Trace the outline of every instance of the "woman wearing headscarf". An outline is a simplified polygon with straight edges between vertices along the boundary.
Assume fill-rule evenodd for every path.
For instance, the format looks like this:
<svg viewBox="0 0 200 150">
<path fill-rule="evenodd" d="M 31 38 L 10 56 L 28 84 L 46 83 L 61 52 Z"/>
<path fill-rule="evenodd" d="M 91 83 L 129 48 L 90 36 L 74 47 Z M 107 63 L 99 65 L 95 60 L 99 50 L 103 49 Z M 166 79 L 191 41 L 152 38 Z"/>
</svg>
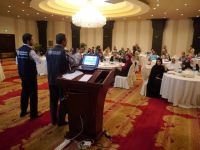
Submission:
<svg viewBox="0 0 200 150">
<path fill-rule="evenodd" d="M 147 95 L 148 97 L 159 98 L 161 97 L 160 92 L 161 83 L 163 75 L 163 74 L 165 71 L 165 69 L 163 65 L 162 64 L 162 60 L 161 58 L 157 58 L 156 63 L 152 68 L 150 73 L 148 82 L 147 87 Z"/>
<path fill-rule="evenodd" d="M 132 58 L 131 54 L 126 54 L 125 57 L 125 61 L 126 59 L 125 64 L 120 70 L 116 70 L 116 75 L 125 76 L 129 75 L 128 74 L 129 68 L 131 67 L 132 63 L 131 58 Z"/>
</svg>

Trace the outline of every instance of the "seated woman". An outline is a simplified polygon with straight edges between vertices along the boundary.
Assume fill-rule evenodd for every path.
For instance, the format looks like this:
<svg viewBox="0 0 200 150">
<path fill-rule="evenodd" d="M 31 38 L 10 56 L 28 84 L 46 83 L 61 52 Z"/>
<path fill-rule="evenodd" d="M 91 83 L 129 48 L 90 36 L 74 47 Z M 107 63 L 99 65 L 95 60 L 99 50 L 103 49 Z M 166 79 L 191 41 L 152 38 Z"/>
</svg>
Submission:
<svg viewBox="0 0 200 150">
<path fill-rule="evenodd" d="M 110 60 L 111 62 L 118 61 L 119 61 L 120 57 L 117 53 L 118 52 L 113 52 L 111 57 Z"/>
<path fill-rule="evenodd" d="M 162 64 L 162 60 L 161 58 L 157 58 L 156 63 L 152 68 L 150 73 L 148 82 L 147 87 L 147 95 L 148 97 L 159 98 L 161 97 L 160 92 L 161 82 L 163 75 L 163 74 L 165 71 L 165 69 L 163 65 Z"/>
<path fill-rule="evenodd" d="M 98 49 L 100 50 L 96 50 L 98 51 L 97 56 L 99 56 L 100 61 L 102 62 L 106 60 L 101 49 Z"/>
<path fill-rule="evenodd" d="M 123 76 L 127 76 L 129 71 L 130 66 L 131 68 L 132 63 L 131 58 L 133 57 L 129 54 L 126 54 L 125 57 L 126 61 L 124 66 L 119 70 L 118 68 L 116 71 L 116 75 Z"/>
<path fill-rule="evenodd" d="M 189 51 L 188 49 L 188 54 L 190 57 L 194 57 L 195 53 L 195 50 L 191 44 Z"/>
<path fill-rule="evenodd" d="M 150 60 L 156 60 L 158 57 L 154 49 L 153 50 L 152 48 L 151 53 L 149 57 Z"/>
<path fill-rule="evenodd" d="M 187 57 L 185 52 L 182 52 L 181 54 L 181 58 L 180 56 L 179 61 L 181 61 L 183 63 L 186 59 Z"/>
<path fill-rule="evenodd" d="M 167 46 L 164 46 L 161 52 L 161 57 L 162 59 L 169 60 L 170 62 L 171 59 L 166 47 Z"/>
</svg>

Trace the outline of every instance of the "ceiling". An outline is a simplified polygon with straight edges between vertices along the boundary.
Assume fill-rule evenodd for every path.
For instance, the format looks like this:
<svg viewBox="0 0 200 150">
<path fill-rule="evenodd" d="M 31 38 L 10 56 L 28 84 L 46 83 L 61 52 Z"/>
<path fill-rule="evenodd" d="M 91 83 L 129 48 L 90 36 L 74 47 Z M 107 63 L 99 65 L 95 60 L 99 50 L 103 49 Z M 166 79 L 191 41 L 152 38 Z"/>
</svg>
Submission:
<svg viewBox="0 0 200 150">
<path fill-rule="evenodd" d="M 150 8 L 150 10 L 146 13 L 141 15 L 135 16 L 128 16 L 130 17 L 125 16 L 117 18 L 115 19 L 125 19 L 123 20 L 130 19 L 149 19 L 162 18 L 179 19 L 183 19 L 193 17 L 199 17 L 200 15 L 200 0 L 146 0 Z M 0 15 L 4 16 L 8 16 L 18 18 L 22 18 L 38 20 L 45 20 L 66 21 L 71 21 L 71 17 L 65 15 L 65 16 L 61 15 L 53 14 L 46 13 L 38 11 L 29 6 L 31 5 L 30 4 L 31 0 L 4 0 L 6 1 L 1 0 L 0 3 L 1 8 L 0 11 Z M 110 19 L 112 18 L 108 18 L 106 19 Z"/>
<path fill-rule="evenodd" d="M 32 0 L 30 5 L 38 11 L 53 14 L 63 15 L 72 17 L 77 12 L 82 9 L 84 8 L 85 9 L 90 13 L 86 15 L 86 17 L 90 16 L 90 15 L 94 5 L 105 17 L 115 19 L 113 18 L 118 18 L 132 16 L 140 15 L 145 13 L 149 11 L 150 7 L 147 4 L 137 0 L 125 0 L 127 1 L 121 0 L 94 0 L 90 1 L 86 0 Z M 96 16 L 92 17 L 93 18 Z"/>
</svg>

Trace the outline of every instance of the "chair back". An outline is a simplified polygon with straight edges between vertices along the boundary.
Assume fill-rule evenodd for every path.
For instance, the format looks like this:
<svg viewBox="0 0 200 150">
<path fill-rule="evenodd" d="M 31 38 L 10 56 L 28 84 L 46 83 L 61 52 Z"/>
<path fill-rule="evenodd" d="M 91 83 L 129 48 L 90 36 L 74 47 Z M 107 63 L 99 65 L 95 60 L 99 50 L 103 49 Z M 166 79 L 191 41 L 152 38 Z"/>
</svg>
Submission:
<svg viewBox="0 0 200 150">
<path fill-rule="evenodd" d="M 135 69 L 135 64 L 132 64 L 130 68 L 129 69 L 128 75 L 127 78 L 132 81 L 132 82 L 136 80 Z"/>
</svg>

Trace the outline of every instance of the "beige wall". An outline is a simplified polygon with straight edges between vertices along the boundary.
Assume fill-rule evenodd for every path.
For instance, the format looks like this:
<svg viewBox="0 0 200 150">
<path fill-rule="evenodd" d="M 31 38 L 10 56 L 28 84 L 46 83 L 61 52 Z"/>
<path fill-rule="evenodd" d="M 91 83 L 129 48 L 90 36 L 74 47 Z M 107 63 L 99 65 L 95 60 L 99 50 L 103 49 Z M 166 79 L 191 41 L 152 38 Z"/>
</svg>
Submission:
<svg viewBox="0 0 200 150">
<path fill-rule="evenodd" d="M 103 44 L 103 29 L 101 28 L 81 28 L 80 33 L 80 42 L 83 43 L 87 44 L 88 49 L 90 46 L 90 48 L 94 46 L 97 47 L 95 46 L 100 45 L 102 48 Z"/>
<path fill-rule="evenodd" d="M 180 55 L 182 51 L 187 51 L 192 43 L 193 35 L 193 23 L 191 19 L 186 19 L 184 20 L 168 20 L 168 22 L 167 22 L 163 37 L 163 45 L 166 45 L 169 52 L 172 56 L 175 55 Z"/>
<path fill-rule="evenodd" d="M 60 21 L 54 22 L 50 21 L 48 22 L 47 33 L 47 41 L 53 41 L 54 46 L 56 42 L 55 39 L 57 33 L 62 33 L 66 34 L 67 38 L 67 47 L 69 50 L 72 46 L 72 38 L 71 33 L 72 35 L 71 30 L 71 23 L 69 22 Z"/>
<path fill-rule="evenodd" d="M 138 43 L 142 50 L 147 50 L 151 47 L 152 41 L 152 31 L 151 22 L 150 20 L 134 21 L 128 21 L 124 20 L 126 21 L 116 21 L 114 25 L 113 34 L 113 46 L 115 46 L 118 48 L 116 49 L 121 49 L 123 47 L 132 49 L 132 46 Z"/>
<path fill-rule="evenodd" d="M 141 47 L 142 51 L 145 51 L 151 49 L 152 45 L 152 37 L 153 33 L 152 24 L 150 20 L 142 20 L 134 21 L 136 20 L 129 21 L 123 20 L 125 21 L 116 21 L 114 26 L 113 33 L 113 46 L 116 46 L 119 50 L 121 47 L 128 48 L 132 48 L 132 47 L 136 42 Z M 193 23 L 191 19 L 185 19 L 183 20 L 168 20 L 164 31 L 163 38 L 163 45 L 166 45 L 170 54 L 173 56 L 174 55 L 181 55 L 179 54 L 183 51 L 187 51 L 192 43 L 193 35 Z"/>
<path fill-rule="evenodd" d="M 38 42 L 38 38 L 37 27 L 36 22 L 34 20 L 30 20 L 20 19 L 8 17 L 0 16 L 0 33 L 11 34 L 15 34 L 15 38 L 16 48 L 20 47 L 22 44 L 22 37 L 23 33 L 28 32 L 32 33 L 33 36 L 36 42 Z"/>
<path fill-rule="evenodd" d="M 145 51 L 151 49 L 152 43 L 152 33 L 153 35 L 152 25 L 150 20 L 124 20 L 122 21 L 116 21 L 114 25 L 113 34 L 113 46 L 116 46 L 119 50 L 121 47 L 128 48 L 132 48 L 133 45 L 137 43 L 141 47 L 142 51 Z M 163 45 L 166 45 L 170 54 L 172 55 L 180 55 L 181 51 L 187 51 L 192 42 L 193 34 L 193 24 L 191 19 L 185 19 L 183 20 L 168 20 L 166 26 L 163 36 Z M 15 34 L 16 44 L 16 48 L 20 46 L 22 43 L 21 37 L 23 33 L 28 32 L 32 33 L 36 42 L 38 42 L 37 24 L 36 24 L 35 20 L 20 19 L 0 16 L 0 33 L 4 33 Z M 60 21 L 54 22 L 49 20 L 47 30 L 47 41 L 52 41 L 55 45 L 55 35 L 61 32 L 66 34 L 68 39 L 67 49 L 72 47 L 71 26 L 70 22 Z M 90 29 L 86 28 L 81 28 L 80 33 L 80 42 L 86 43 L 90 47 L 100 45 L 102 48 L 103 44 L 103 28 Z"/>
<path fill-rule="evenodd" d="M 15 34 L 15 38 L 16 48 L 20 47 L 22 44 L 22 35 L 26 32 L 28 32 L 32 34 L 36 43 L 38 43 L 38 35 L 37 24 L 35 20 L 20 19 L 16 18 L 0 16 L 0 33 L 11 34 Z M 67 35 L 68 41 L 67 48 L 71 48 L 72 43 L 71 38 L 71 24 L 68 22 L 53 22 L 49 21 L 48 23 L 47 30 L 47 41 L 53 41 L 54 45 L 55 43 L 55 35 L 58 33 L 64 33 Z M 48 45 L 48 42 L 47 43 Z"/>
</svg>

